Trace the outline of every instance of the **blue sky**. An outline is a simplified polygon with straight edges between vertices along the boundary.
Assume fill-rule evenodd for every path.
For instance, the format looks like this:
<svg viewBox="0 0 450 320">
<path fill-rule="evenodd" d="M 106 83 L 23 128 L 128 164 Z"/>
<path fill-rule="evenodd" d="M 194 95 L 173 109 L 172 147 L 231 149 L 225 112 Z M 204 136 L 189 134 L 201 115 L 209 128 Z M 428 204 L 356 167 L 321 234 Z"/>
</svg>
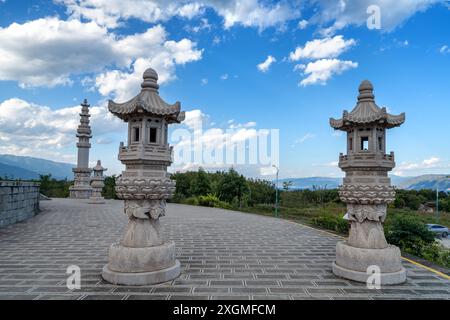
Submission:
<svg viewBox="0 0 450 320">
<path fill-rule="evenodd" d="M 125 126 L 107 112 L 106 101 L 112 99 L 122 102 L 138 92 L 143 70 L 153 66 L 160 75 L 160 95 L 168 102 L 180 101 L 190 123 L 201 118 L 205 128 L 220 136 L 228 129 L 237 128 L 239 135 L 249 135 L 260 129 L 280 129 L 280 177 L 341 176 L 336 164 L 339 152 L 345 151 L 345 138 L 334 133 L 328 124 L 329 117 L 340 117 L 344 109 L 350 110 L 354 107 L 359 83 L 367 78 L 374 84 L 377 103 L 395 114 L 406 112 L 407 120 L 402 127 L 391 130 L 388 137 L 388 149 L 395 150 L 397 166 L 394 173 L 407 176 L 429 173 L 450 173 L 449 105 L 450 65 L 450 10 L 447 1 L 420 0 L 414 1 L 343 1 L 308 0 L 290 1 L 232 0 L 227 2 L 186 0 L 168 1 L 94 1 L 90 0 L 22 1 L 2 0 L 0 4 L 0 153 L 35 156 L 57 161 L 76 162 L 75 136 L 80 101 L 87 97 L 93 108 L 91 162 L 101 158 L 110 173 L 119 173 L 122 167 L 117 158 L 118 143 L 125 140 Z M 381 29 L 369 29 L 367 8 L 375 3 L 380 9 Z M 242 172 L 252 176 L 255 172 L 243 167 Z M 191 168 L 175 163 L 174 168 Z"/>
</svg>

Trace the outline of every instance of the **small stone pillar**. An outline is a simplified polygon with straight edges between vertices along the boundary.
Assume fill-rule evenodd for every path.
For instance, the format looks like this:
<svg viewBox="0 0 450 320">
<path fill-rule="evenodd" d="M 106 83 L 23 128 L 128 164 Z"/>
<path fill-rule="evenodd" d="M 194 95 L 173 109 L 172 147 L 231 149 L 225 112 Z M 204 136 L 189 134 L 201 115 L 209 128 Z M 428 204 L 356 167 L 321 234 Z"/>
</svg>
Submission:
<svg viewBox="0 0 450 320">
<path fill-rule="evenodd" d="M 90 185 L 90 178 L 92 170 L 89 167 L 89 149 L 91 148 L 90 139 L 92 136 L 91 128 L 89 124 L 89 117 L 90 119 L 89 109 L 90 105 L 85 98 L 82 104 L 81 103 L 82 109 L 80 115 L 80 124 L 77 129 L 76 137 L 78 138 L 77 148 L 78 150 L 77 167 L 72 169 L 74 173 L 74 185 L 69 188 L 69 198 L 88 199 L 92 196 L 92 189 Z"/>
<path fill-rule="evenodd" d="M 168 124 L 179 123 L 184 120 L 184 112 L 180 111 L 180 102 L 170 105 L 163 101 L 159 95 L 158 74 L 152 69 L 148 69 L 144 72 L 141 92 L 137 96 L 125 103 L 116 103 L 110 100 L 108 107 L 110 112 L 128 123 L 128 145 L 121 143 L 119 149 L 119 160 L 127 167 L 116 180 L 116 193 L 119 199 L 124 199 L 124 213 L 130 218 L 124 236 L 120 242 L 112 245 L 109 250 L 109 262 L 103 269 L 102 275 L 105 280 L 114 284 L 129 285 L 147 285 L 169 281 L 179 276 L 180 272 L 180 263 L 175 258 L 175 242 L 165 240 L 161 230 L 159 218 L 165 215 L 166 200 L 175 192 L 175 182 L 168 177 L 167 168 L 172 162 L 172 148 L 168 143 Z"/>
<path fill-rule="evenodd" d="M 104 179 L 103 172 L 107 170 L 107 169 L 102 167 L 101 162 L 101 160 L 98 160 L 96 165 L 93 169 L 93 176 L 91 180 L 92 194 L 90 198 L 88 203 L 93 204 L 100 204 L 105 203 L 104 199 L 102 196 L 102 192 L 104 185 Z"/>
<path fill-rule="evenodd" d="M 347 133 L 347 155 L 340 154 L 339 166 L 346 174 L 339 192 L 341 200 L 347 204 L 348 215 L 351 225 L 348 241 L 338 242 L 336 249 L 336 259 L 331 268 L 335 275 L 348 279 L 365 283 L 372 272 L 380 271 L 381 284 L 398 284 L 406 281 L 406 271 L 401 262 L 401 254 L 399 248 L 388 244 L 385 238 L 383 226 L 387 211 L 387 205 L 395 199 L 395 191 L 391 185 L 388 173 L 395 167 L 394 153 L 385 154 L 387 129 L 399 126 L 405 122 L 405 114 L 393 115 L 387 113 L 386 108 L 381 108 L 376 105 L 373 93 L 373 85 L 367 79 L 360 84 L 357 106 L 350 112 L 344 111 L 341 119 L 330 119 L 330 124 L 334 129 L 343 131 Z"/>
</svg>

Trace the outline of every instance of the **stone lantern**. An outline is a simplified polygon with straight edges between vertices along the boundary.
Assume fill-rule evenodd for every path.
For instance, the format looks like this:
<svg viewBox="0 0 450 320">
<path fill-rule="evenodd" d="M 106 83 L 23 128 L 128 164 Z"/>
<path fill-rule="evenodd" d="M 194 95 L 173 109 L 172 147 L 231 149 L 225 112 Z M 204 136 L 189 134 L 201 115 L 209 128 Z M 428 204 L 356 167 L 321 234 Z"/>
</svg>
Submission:
<svg viewBox="0 0 450 320">
<path fill-rule="evenodd" d="M 141 92 L 129 101 L 122 103 L 109 102 L 108 109 L 116 116 L 128 123 L 128 145 L 120 144 L 118 159 L 127 167 L 116 180 L 116 191 L 118 198 L 124 200 L 124 212 L 129 218 L 128 225 L 121 242 L 111 245 L 109 252 L 109 262 L 103 269 L 102 275 L 105 280 L 114 284 L 133 285 L 145 285 L 169 281 L 179 276 L 180 272 L 180 263 L 175 258 L 175 242 L 165 240 L 161 231 L 159 218 L 165 215 L 166 200 L 172 195 L 175 189 L 175 182 L 168 177 L 167 168 L 172 162 L 172 148 L 168 143 L 168 124 L 179 123 L 184 120 L 184 112 L 180 112 L 180 102 L 171 105 L 163 101 L 159 95 L 158 74 L 152 69 L 148 69 L 144 72 Z"/>
<path fill-rule="evenodd" d="M 89 203 L 94 204 L 100 204 L 104 203 L 104 199 L 102 196 L 102 192 L 104 185 L 104 179 L 103 172 L 107 170 L 106 168 L 102 167 L 101 162 L 101 160 L 98 160 L 96 166 L 92 168 L 93 170 L 93 176 L 91 179 L 92 195 L 89 200 Z"/>
<path fill-rule="evenodd" d="M 395 199 L 395 191 L 390 182 L 388 174 L 395 166 L 394 153 L 386 154 L 386 140 L 387 130 L 402 125 L 405 120 L 405 114 L 393 115 L 387 113 L 386 108 L 381 108 L 375 103 L 372 84 L 366 80 L 360 84 L 358 100 L 355 108 L 350 113 L 344 110 L 342 119 L 330 119 L 330 124 L 334 129 L 343 131 L 347 133 L 347 155 L 340 154 L 339 166 L 345 173 L 345 177 L 339 191 L 340 199 L 347 204 L 347 213 L 351 226 L 348 241 L 338 242 L 336 249 L 336 259 L 332 266 L 335 275 L 355 281 L 364 282 L 374 273 L 378 273 L 382 284 L 394 284 L 403 283 L 406 279 L 406 271 L 401 263 L 401 254 L 399 248 L 388 244 L 384 236 L 383 223 L 386 217 L 387 205 Z"/>
<path fill-rule="evenodd" d="M 86 99 L 83 100 L 80 116 L 80 123 L 78 127 L 76 136 L 78 139 L 77 147 L 78 151 L 77 163 L 77 167 L 72 169 L 74 173 L 74 185 L 69 188 L 70 194 L 70 198 L 89 199 L 92 194 L 92 189 L 90 185 L 90 178 L 92 170 L 89 167 L 89 149 L 91 148 L 90 139 L 92 136 L 91 128 L 89 124 L 89 120 L 90 116 L 89 111 L 89 105 Z"/>
</svg>

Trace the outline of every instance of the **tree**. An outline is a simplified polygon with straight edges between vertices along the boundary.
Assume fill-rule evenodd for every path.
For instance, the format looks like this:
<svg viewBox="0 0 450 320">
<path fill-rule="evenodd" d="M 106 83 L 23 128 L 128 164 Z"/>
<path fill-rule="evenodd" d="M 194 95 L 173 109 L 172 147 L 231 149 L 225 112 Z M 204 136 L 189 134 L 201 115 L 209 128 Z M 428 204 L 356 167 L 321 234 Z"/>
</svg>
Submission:
<svg viewBox="0 0 450 320">
<path fill-rule="evenodd" d="M 248 192 L 248 187 L 246 179 L 243 175 L 239 175 L 237 171 L 231 168 L 224 176 L 219 186 L 219 198 L 224 201 L 232 203 L 235 198 L 237 198 L 240 207 L 242 207 L 242 200 L 245 193 Z"/>
<path fill-rule="evenodd" d="M 248 193 L 248 205 L 253 206 L 256 204 L 273 204 L 275 201 L 275 194 L 276 192 L 274 183 L 266 180 L 256 179 L 247 179 Z"/>
<path fill-rule="evenodd" d="M 102 195 L 107 199 L 117 199 L 115 188 L 115 184 L 116 176 L 114 175 L 110 176 L 105 177 L 103 190 L 102 191 Z"/>
<path fill-rule="evenodd" d="M 289 192 L 289 188 L 293 185 L 293 181 L 284 181 L 283 184 L 283 190 L 287 192 L 288 190 Z"/>
<path fill-rule="evenodd" d="M 190 189 L 190 193 L 195 196 L 206 195 L 210 193 L 211 193 L 211 185 L 209 180 L 208 175 L 204 169 L 200 167 L 196 175 L 195 179 L 191 182 Z"/>
<path fill-rule="evenodd" d="M 64 198 L 69 196 L 69 188 L 72 182 L 66 179 L 62 180 L 57 180 L 51 177 L 51 173 L 47 175 L 40 175 L 39 184 L 40 182 L 40 193 L 41 193 L 48 197 L 60 198 Z"/>
</svg>

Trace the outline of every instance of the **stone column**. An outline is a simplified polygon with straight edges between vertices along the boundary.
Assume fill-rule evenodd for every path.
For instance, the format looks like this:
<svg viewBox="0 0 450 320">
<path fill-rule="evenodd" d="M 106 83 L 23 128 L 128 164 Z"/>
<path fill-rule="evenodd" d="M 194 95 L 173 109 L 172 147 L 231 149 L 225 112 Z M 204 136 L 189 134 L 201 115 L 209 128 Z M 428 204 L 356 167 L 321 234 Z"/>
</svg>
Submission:
<svg viewBox="0 0 450 320">
<path fill-rule="evenodd" d="M 77 163 L 77 167 L 72 169 L 74 173 L 74 185 L 69 188 L 70 193 L 69 197 L 71 198 L 88 199 L 92 196 L 92 189 L 90 185 L 90 176 L 92 171 L 89 167 L 89 150 L 91 147 L 90 138 L 92 138 L 91 129 L 89 123 L 90 114 L 89 113 L 89 105 L 86 98 L 81 105 L 82 109 L 80 115 L 80 124 L 78 127 L 76 136 L 78 139 L 77 147 L 78 151 Z"/>
</svg>

